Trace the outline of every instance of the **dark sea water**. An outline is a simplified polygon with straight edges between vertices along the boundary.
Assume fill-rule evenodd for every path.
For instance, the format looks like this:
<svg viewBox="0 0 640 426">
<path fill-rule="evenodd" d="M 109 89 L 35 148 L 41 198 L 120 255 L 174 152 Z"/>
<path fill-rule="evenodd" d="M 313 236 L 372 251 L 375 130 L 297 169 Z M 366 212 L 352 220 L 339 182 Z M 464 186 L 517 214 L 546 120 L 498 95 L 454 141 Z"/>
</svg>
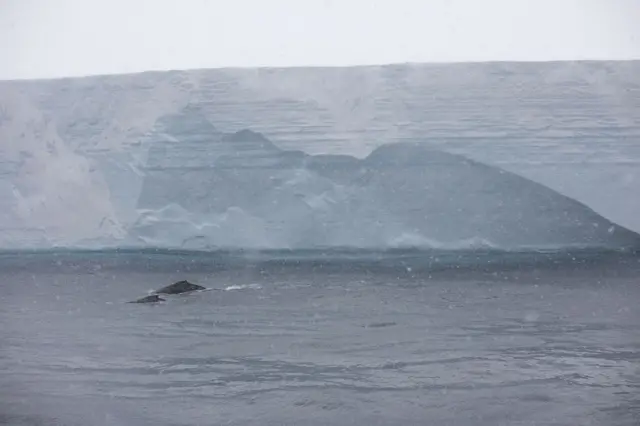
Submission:
<svg viewBox="0 0 640 426">
<path fill-rule="evenodd" d="M 637 253 L 587 250 L 508 253 L 488 250 L 446 252 L 402 250 L 382 252 L 367 251 L 237 252 L 199 253 L 134 250 L 105 252 L 46 252 L 0 253 L 0 424 L 13 425 L 483 425 L 593 425 L 640 425 L 640 257 Z M 168 297 L 166 302 L 155 305 L 125 304 L 178 279 L 186 279 L 214 290 Z"/>
</svg>

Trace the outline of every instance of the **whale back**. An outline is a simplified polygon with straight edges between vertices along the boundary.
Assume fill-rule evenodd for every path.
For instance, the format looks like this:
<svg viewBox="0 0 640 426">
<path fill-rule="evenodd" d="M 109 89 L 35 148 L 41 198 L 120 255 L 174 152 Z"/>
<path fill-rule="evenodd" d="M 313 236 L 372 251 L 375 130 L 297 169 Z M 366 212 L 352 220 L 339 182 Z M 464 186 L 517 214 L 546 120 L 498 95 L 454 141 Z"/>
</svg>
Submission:
<svg viewBox="0 0 640 426">
<path fill-rule="evenodd" d="M 128 303 L 153 303 L 165 301 L 165 299 L 163 299 L 157 295 L 149 295 Z"/>
<path fill-rule="evenodd" d="M 179 294 L 199 290 L 203 290 L 206 288 L 195 284 L 191 283 L 185 280 L 181 280 L 173 284 L 163 287 L 155 292 L 157 294 Z"/>
</svg>

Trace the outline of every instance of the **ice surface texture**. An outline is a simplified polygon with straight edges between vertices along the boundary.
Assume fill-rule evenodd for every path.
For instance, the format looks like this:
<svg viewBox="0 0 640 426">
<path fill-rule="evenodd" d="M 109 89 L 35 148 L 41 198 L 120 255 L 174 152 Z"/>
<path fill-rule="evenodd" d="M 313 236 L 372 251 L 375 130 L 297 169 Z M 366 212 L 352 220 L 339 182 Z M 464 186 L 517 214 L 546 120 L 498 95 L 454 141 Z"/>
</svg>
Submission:
<svg viewBox="0 0 640 426">
<path fill-rule="evenodd" d="M 389 169 L 362 159 L 382 145 L 400 141 L 418 143 L 426 149 L 453 153 L 521 175 L 581 202 L 620 225 L 640 232 L 640 95 L 640 61 L 621 62 L 585 62 L 404 65 L 378 67 L 215 70 L 163 72 L 53 80 L 0 82 L 0 248 L 65 246 L 98 247 L 143 241 L 205 246 L 213 239 L 221 244 L 280 246 L 327 242 L 369 244 L 454 244 L 454 234 L 474 239 L 469 244 L 497 244 L 501 241 L 534 242 L 545 239 L 516 216 L 503 220 L 504 233 L 491 225 L 498 220 L 489 218 L 484 226 L 473 224 L 478 215 L 448 211 L 449 225 L 440 220 L 446 207 L 459 208 L 459 191 L 486 207 L 492 203 L 477 201 L 479 183 L 446 187 L 454 201 L 444 203 L 430 181 L 404 185 L 405 191 L 423 190 L 414 185 L 430 185 L 424 196 L 424 204 L 433 197 L 442 204 L 429 206 L 419 226 L 393 209 L 404 209 L 402 201 L 391 205 L 384 185 L 401 180 L 400 173 L 387 182 L 376 182 Z M 189 192 L 182 201 L 162 196 L 161 182 L 182 174 L 191 176 Z M 267 136 L 277 147 L 265 139 L 257 152 L 253 141 L 243 152 L 241 139 L 223 149 L 221 138 L 247 128 Z M 281 196 L 282 210 L 256 196 L 254 209 L 235 205 L 232 197 L 248 197 L 240 185 L 246 177 L 247 191 Z M 169 238 L 172 230 L 150 232 L 151 222 L 161 219 L 168 228 L 167 216 L 181 232 Z M 272 180 L 258 181 L 247 169 L 271 178 L 269 162 L 286 163 Z M 355 179 L 350 167 L 370 170 L 370 185 Z M 231 176 L 240 188 L 221 189 L 219 183 L 228 181 L 233 165 L 243 176 Z M 219 170 L 204 172 L 218 162 L 217 155 L 230 157 Z M 299 191 L 297 201 L 291 201 L 283 182 Z M 334 221 L 358 217 L 363 223 L 337 225 Z M 572 209 L 567 217 L 589 227 L 593 221 L 576 218 Z M 382 225 L 367 222 L 383 213 L 389 213 Z M 486 241 L 483 233 L 489 226 L 496 241 Z M 523 192 L 510 205 L 529 201 Z M 437 165 L 421 172 L 432 177 Z M 520 238 L 511 233 L 518 222 Z M 327 222 L 327 230 L 311 226 Z M 544 208 L 528 204 L 529 211 Z"/>
<path fill-rule="evenodd" d="M 260 134 L 247 130 L 223 135 L 202 118 L 195 120 L 200 126 L 192 130 L 207 141 L 179 141 L 179 130 L 165 127 L 168 143 L 155 143 L 149 153 L 149 163 L 138 206 L 142 214 L 129 231 L 131 237 L 145 245 L 202 249 L 221 247 L 279 248 L 356 247 L 366 248 L 401 247 L 468 248 L 474 246 L 505 248 L 587 246 L 632 246 L 640 242 L 636 234 L 608 221 L 584 205 L 536 183 L 506 171 L 470 160 L 465 157 L 431 149 L 420 143 L 400 143 L 383 145 L 363 159 L 342 155 L 314 155 L 280 149 Z M 174 167 L 173 159 L 183 151 L 185 143 L 198 143 L 200 155 L 181 167 Z M 170 119 L 181 130 L 180 120 L 174 117 Z"/>
</svg>

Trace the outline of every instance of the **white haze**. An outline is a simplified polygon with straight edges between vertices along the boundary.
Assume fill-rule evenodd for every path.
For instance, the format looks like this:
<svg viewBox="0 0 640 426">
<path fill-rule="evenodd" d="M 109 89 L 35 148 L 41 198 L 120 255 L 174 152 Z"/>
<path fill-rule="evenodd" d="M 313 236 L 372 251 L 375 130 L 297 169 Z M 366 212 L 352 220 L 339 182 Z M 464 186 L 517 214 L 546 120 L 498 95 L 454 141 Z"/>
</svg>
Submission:
<svg viewBox="0 0 640 426">
<path fill-rule="evenodd" d="M 353 65 L 416 62 L 518 60 L 631 59 L 640 57 L 640 4 L 635 0 L 327 0 L 237 0 L 233 1 L 207 0 L 61 0 L 55 1 L 1 0 L 0 8 L 0 79 L 26 78 L 123 73 L 153 70 L 262 66 Z"/>
</svg>

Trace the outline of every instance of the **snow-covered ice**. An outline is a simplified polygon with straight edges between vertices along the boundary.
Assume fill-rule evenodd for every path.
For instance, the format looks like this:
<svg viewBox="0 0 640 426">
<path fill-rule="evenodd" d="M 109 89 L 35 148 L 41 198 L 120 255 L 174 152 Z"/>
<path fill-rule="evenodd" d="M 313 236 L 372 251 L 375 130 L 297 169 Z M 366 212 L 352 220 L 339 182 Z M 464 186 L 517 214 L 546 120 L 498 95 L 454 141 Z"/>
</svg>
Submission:
<svg viewBox="0 0 640 426">
<path fill-rule="evenodd" d="M 202 70 L 54 80 L 0 82 L 0 248 L 136 245 L 205 248 L 224 246 L 258 247 L 359 246 L 503 247 L 590 244 L 624 245 L 635 238 L 623 228 L 640 231 L 638 186 L 640 182 L 640 62 L 588 62 L 415 65 L 329 69 L 294 69 Z"/>
</svg>

